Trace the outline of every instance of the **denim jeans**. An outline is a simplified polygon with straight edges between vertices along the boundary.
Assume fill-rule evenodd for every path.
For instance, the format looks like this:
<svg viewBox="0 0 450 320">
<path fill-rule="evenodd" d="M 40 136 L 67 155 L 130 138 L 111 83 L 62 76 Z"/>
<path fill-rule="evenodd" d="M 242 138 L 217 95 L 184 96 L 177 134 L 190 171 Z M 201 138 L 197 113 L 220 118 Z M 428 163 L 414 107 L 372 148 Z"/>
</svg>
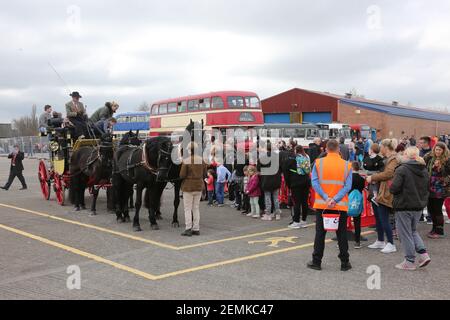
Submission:
<svg viewBox="0 0 450 320">
<path fill-rule="evenodd" d="M 225 183 L 217 182 L 216 185 L 216 199 L 219 205 L 220 204 L 224 204 L 224 191 Z"/>
<path fill-rule="evenodd" d="M 273 197 L 273 202 L 274 214 L 280 214 L 280 206 L 278 198 L 279 189 L 272 191 L 264 191 L 265 203 L 265 213 L 269 215 L 271 214 L 272 204 L 272 199 Z"/>
<path fill-rule="evenodd" d="M 387 240 L 389 243 L 394 244 L 392 229 L 392 227 L 390 223 L 390 214 L 392 209 L 381 204 L 379 204 L 375 211 L 375 215 L 377 228 L 378 240 L 380 241 L 384 241 L 384 236 L 386 233 Z"/>
<path fill-rule="evenodd" d="M 214 191 L 209 191 L 207 192 L 208 196 L 208 205 L 212 205 L 213 203 Z"/>
</svg>

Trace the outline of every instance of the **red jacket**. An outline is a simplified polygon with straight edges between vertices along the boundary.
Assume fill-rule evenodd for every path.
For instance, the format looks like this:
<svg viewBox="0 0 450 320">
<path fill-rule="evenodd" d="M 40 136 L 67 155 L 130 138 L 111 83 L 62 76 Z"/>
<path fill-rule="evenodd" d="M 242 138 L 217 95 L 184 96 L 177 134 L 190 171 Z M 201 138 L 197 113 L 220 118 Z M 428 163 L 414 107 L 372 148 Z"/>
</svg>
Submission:
<svg viewBox="0 0 450 320">
<path fill-rule="evenodd" d="M 215 177 L 211 176 L 207 178 L 207 191 L 214 191 L 214 178 Z"/>
<path fill-rule="evenodd" d="M 246 193 L 247 193 L 249 197 L 260 197 L 261 195 L 261 191 L 259 181 L 260 181 L 259 174 L 256 174 L 249 178 L 249 181 L 247 185 Z"/>
</svg>

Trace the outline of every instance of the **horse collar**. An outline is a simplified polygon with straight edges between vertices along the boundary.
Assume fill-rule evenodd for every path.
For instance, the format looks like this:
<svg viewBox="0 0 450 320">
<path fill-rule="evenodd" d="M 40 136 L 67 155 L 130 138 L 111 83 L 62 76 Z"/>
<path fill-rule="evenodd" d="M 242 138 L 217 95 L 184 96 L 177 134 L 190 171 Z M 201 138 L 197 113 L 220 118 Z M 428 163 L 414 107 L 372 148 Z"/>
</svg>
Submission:
<svg viewBox="0 0 450 320">
<path fill-rule="evenodd" d="M 157 173 L 157 169 L 154 168 L 150 166 L 150 165 L 148 162 L 146 147 L 147 143 L 145 142 L 143 146 L 142 159 L 141 163 L 143 167 L 149 171 L 153 174 L 156 175 Z"/>
</svg>

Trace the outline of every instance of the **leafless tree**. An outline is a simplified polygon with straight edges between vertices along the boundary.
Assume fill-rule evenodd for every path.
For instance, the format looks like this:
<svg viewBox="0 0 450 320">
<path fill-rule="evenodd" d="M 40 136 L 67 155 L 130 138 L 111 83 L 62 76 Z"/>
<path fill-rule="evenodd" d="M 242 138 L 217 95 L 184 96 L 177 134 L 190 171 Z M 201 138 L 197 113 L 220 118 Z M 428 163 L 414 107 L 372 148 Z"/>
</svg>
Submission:
<svg viewBox="0 0 450 320">
<path fill-rule="evenodd" d="M 31 111 L 30 115 L 21 117 L 13 120 L 12 122 L 13 128 L 17 133 L 20 136 L 34 136 L 38 134 L 38 121 L 37 110 L 36 105 L 33 105 Z"/>
<path fill-rule="evenodd" d="M 352 94 L 352 97 L 359 98 L 363 98 L 364 100 L 365 96 L 365 95 L 359 93 L 357 89 L 355 87 L 353 88 L 348 92 Z"/>
<path fill-rule="evenodd" d="M 149 104 L 145 101 L 143 101 L 139 106 L 137 109 L 137 111 L 149 111 Z"/>
</svg>

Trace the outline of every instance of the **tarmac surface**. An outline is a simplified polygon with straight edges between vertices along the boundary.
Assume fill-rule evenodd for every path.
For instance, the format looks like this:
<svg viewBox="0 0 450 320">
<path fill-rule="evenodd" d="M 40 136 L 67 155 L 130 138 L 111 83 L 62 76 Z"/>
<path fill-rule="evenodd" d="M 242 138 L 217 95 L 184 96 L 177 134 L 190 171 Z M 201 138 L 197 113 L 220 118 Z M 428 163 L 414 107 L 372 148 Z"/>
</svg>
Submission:
<svg viewBox="0 0 450 320">
<path fill-rule="evenodd" d="M 37 177 L 38 160 L 24 160 L 25 169 L 24 173 L 29 189 L 19 192 L 20 184 L 17 179 L 9 191 L 0 190 L 0 299 L 224 299 L 391 299 L 448 299 L 450 295 L 450 239 L 430 240 L 425 236 L 431 227 L 422 223 L 419 228 L 433 260 L 427 268 L 411 272 L 396 270 L 393 266 L 403 260 L 400 243 L 396 241 L 398 253 L 386 255 L 366 247 L 356 251 L 350 241 L 350 258 L 354 269 L 341 273 L 336 244 L 328 239 L 323 264 L 323 270 L 319 272 L 307 269 L 306 264 L 311 258 L 314 235 L 314 216 L 308 216 L 309 228 L 291 231 L 287 226 L 291 219 L 289 210 L 284 210 L 281 221 L 266 222 L 246 217 L 228 206 L 221 208 L 211 208 L 201 203 L 201 236 L 189 238 L 179 236 L 183 228 L 171 228 L 173 191 L 169 188 L 163 195 L 161 230 L 151 232 L 146 212 L 141 213 L 142 232 L 133 232 L 131 223 L 117 223 L 114 214 L 107 213 L 105 191 L 101 192 L 98 203 L 98 215 L 90 217 L 87 210 L 76 214 L 69 205 L 62 207 L 57 204 L 53 192 L 49 202 L 43 199 Z M 0 157 L 0 184 L 5 184 L 9 171 L 9 160 Z M 365 246 L 375 241 L 374 229 L 364 229 L 369 240 Z M 73 289 L 78 273 L 72 270 L 80 271 L 80 289 Z M 179 210 L 180 224 L 184 223 L 183 204 Z M 88 205 L 90 200 L 86 191 Z M 450 231 L 447 223 L 446 232 Z"/>
</svg>

